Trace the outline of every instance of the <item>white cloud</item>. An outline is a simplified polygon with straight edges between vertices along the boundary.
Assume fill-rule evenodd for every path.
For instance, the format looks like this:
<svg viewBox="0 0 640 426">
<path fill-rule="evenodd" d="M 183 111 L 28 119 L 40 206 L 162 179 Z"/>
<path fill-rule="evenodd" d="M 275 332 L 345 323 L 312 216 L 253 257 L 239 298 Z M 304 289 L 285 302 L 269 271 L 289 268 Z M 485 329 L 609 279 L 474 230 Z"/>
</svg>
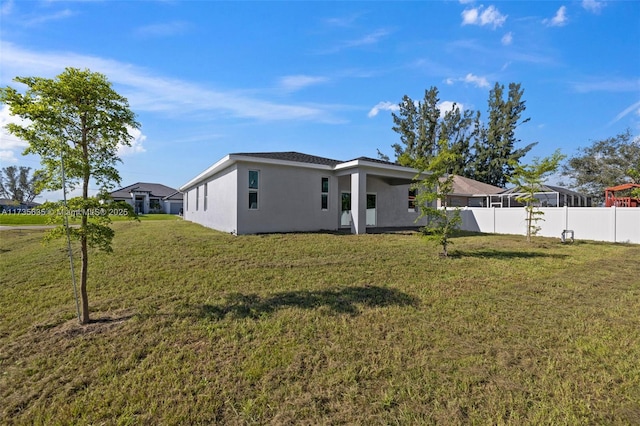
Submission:
<svg viewBox="0 0 640 426">
<path fill-rule="evenodd" d="M 12 0 L 8 0 L 4 2 L 3 2 L 1 6 L 0 7 L 0 16 L 4 16 L 9 15 L 13 11 L 14 1 Z"/>
<path fill-rule="evenodd" d="M 550 19 L 547 19 L 543 20 L 543 23 L 548 26 L 562 26 L 566 25 L 567 21 L 566 10 L 566 6 L 561 6 L 557 11 L 554 17 Z"/>
<path fill-rule="evenodd" d="M 20 117 L 10 114 L 10 110 L 8 105 L 3 105 L 0 111 L 0 150 L 7 151 L 24 150 L 28 145 L 28 143 L 9 133 L 5 126 L 11 123 L 12 124 L 27 125 L 29 121 L 22 120 Z"/>
<path fill-rule="evenodd" d="M 285 76 L 280 79 L 280 87 L 287 92 L 292 92 L 297 91 L 309 86 L 318 84 L 326 82 L 328 79 L 325 77 L 318 76 L 298 75 L 294 75 L 290 76 Z"/>
<path fill-rule="evenodd" d="M 391 112 L 399 111 L 399 105 L 391 102 L 386 101 L 382 101 L 377 104 L 369 111 L 368 116 L 369 117 L 371 118 L 377 116 L 380 111 L 393 111 Z"/>
<path fill-rule="evenodd" d="M 452 85 L 456 82 L 463 82 L 469 84 L 475 85 L 475 86 L 480 88 L 489 87 L 489 82 L 486 77 L 477 76 L 469 72 L 465 77 L 457 78 L 448 78 L 444 80 L 447 85 Z"/>
<path fill-rule="evenodd" d="M 27 26 L 34 26 L 38 25 L 43 24 L 50 21 L 55 21 L 69 18 L 76 15 L 76 13 L 68 9 L 66 9 L 53 13 L 49 15 L 43 15 L 28 19 L 22 22 Z"/>
<path fill-rule="evenodd" d="M 501 42 L 504 45 L 511 45 L 513 41 L 513 36 L 512 32 L 508 32 L 502 37 Z"/>
<path fill-rule="evenodd" d="M 16 163 L 19 161 L 18 160 L 15 155 L 14 151 L 6 150 L 0 150 L 0 163 L 3 164 L 12 163 Z"/>
<path fill-rule="evenodd" d="M 470 73 L 464 77 L 463 81 L 466 83 L 473 84 L 481 88 L 485 87 L 489 87 L 489 83 L 487 79 L 484 77 L 476 76 Z"/>
<path fill-rule="evenodd" d="M 318 54 L 331 54 L 339 52 L 346 49 L 350 49 L 364 46 L 368 46 L 376 44 L 384 38 L 392 33 L 389 29 L 379 29 L 359 38 L 345 41 L 331 48 L 317 51 Z"/>
<path fill-rule="evenodd" d="M 119 93 L 126 97 L 134 111 L 162 112 L 173 117 L 188 115 L 192 117 L 200 112 L 209 119 L 213 110 L 220 115 L 225 113 L 238 118 L 274 121 L 279 120 L 313 120 L 323 122 L 336 122 L 330 111 L 336 106 L 289 104 L 278 103 L 246 95 L 246 92 L 213 89 L 181 80 L 157 76 L 140 67 L 108 59 L 65 52 L 32 51 L 20 48 L 11 43 L 0 41 L 0 50 L 3 56 L 3 77 L 36 75 L 42 77 L 52 78 L 64 71 L 65 67 L 87 68 L 105 74 Z M 0 81 L 0 84 L 10 84 L 10 81 Z"/>
<path fill-rule="evenodd" d="M 593 13 L 594 13 L 598 14 L 605 6 L 605 2 L 594 0 L 583 0 L 581 4 L 583 8 Z"/>
<path fill-rule="evenodd" d="M 128 131 L 133 138 L 130 143 L 130 147 L 122 144 L 118 144 L 117 153 L 118 157 L 128 156 L 140 153 L 147 152 L 142 143 L 148 138 L 138 129 L 129 128 Z"/>
<path fill-rule="evenodd" d="M 503 25 L 508 16 L 501 14 L 495 6 L 492 5 L 483 10 L 483 5 L 476 8 L 465 9 L 461 14 L 463 19 L 462 25 L 477 25 L 481 26 L 490 25 L 495 29 Z"/>
<path fill-rule="evenodd" d="M 610 92 L 635 92 L 640 91 L 640 79 L 617 79 L 613 80 L 604 78 L 593 77 L 587 81 L 577 82 L 570 83 L 574 90 L 579 93 L 586 93 L 599 91 Z"/>
<path fill-rule="evenodd" d="M 633 114 L 636 115 L 640 116 L 640 101 L 638 101 L 628 107 L 624 110 L 617 114 L 615 118 L 609 123 L 609 125 L 613 124 L 626 116 L 631 113 L 635 113 Z"/>
</svg>

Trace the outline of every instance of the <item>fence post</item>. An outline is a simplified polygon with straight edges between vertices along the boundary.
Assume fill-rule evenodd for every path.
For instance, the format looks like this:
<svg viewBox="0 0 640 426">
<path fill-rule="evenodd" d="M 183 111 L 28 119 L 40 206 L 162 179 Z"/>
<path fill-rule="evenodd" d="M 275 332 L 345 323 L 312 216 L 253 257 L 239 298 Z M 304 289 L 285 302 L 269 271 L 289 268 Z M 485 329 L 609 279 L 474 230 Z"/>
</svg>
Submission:
<svg viewBox="0 0 640 426">
<path fill-rule="evenodd" d="M 617 241 L 617 219 L 617 208 L 614 204 L 611 208 L 612 219 L 611 220 L 612 224 L 611 228 L 612 236 L 612 240 L 615 244 Z"/>
</svg>

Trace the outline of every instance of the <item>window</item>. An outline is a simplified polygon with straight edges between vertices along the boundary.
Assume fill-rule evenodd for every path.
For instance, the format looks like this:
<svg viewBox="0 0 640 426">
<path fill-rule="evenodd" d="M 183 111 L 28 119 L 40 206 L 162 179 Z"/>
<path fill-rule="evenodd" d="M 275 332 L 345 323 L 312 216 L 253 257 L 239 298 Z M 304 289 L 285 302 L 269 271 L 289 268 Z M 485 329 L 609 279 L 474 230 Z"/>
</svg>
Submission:
<svg viewBox="0 0 640 426">
<path fill-rule="evenodd" d="M 252 189 L 258 189 L 259 171 L 251 170 L 249 172 L 249 188 Z"/>
<path fill-rule="evenodd" d="M 203 208 L 205 212 L 207 210 L 208 196 L 208 183 L 205 183 L 204 188 L 204 201 Z"/>
<path fill-rule="evenodd" d="M 321 209 L 323 210 L 327 210 L 328 208 L 328 201 L 329 183 L 329 179 L 325 177 L 321 178 Z"/>
<path fill-rule="evenodd" d="M 253 170 L 249 170 L 249 183 L 248 181 L 249 192 L 248 196 L 249 200 L 249 209 L 258 209 L 258 200 L 259 178 L 259 171 Z"/>
<path fill-rule="evenodd" d="M 196 212 L 199 208 L 199 187 L 196 187 Z"/>
<path fill-rule="evenodd" d="M 408 191 L 408 212 L 412 212 L 416 211 L 416 190 L 410 188 Z"/>
</svg>

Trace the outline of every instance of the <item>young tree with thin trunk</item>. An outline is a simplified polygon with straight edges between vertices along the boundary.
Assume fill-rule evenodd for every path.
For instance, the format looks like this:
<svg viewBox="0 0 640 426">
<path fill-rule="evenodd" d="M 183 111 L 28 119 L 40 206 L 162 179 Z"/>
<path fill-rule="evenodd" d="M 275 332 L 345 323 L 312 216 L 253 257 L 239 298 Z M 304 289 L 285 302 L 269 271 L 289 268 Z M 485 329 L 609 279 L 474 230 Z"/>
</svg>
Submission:
<svg viewBox="0 0 640 426">
<path fill-rule="evenodd" d="M 428 217 L 428 223 L 422 230 L 425 235 L 436 237 L 443 250 L 441 255 L 447 258 L 451 235 L 458 227 L 461 221 L 459 208 L 450 209 L 448 205 L 448 199 L 453 190 L 454 175 L 449 172 L 458 162 L 459 154 L 450 148 L 448 141 L 441 139 L 438 144 L 437 154 L 429 158 L 419 158 L 410 165 L 420 171 L 419 176 L 425 176 L 413 186 L 417 190 L 416 203 L 420 209 L 420 217 Z"/>
<path fill-rule="evenodd" d="M 30 144 L 23 153 L 40 155 L 42 166 L 39 189 L 54 190 L 63 189 L 63 173 L 66 187 L 69 191 L 80 185 L 82 196 L 74 200 L 64 209 L 77 213 L 80 218 L 80 227 L 65 230 L 80 242 L 81 261 L 80 290 L 82 309 L 81 324 L 90 322 L 87 287 L 90 246 L 110 252 L 113 233 L 108 216 L 96 213 L 101 211 L 97 198 L 89 196 L 89 184 L 93 181 L 105 191 L 120 183 L 119 171 L 114 167 L 120 160 L 116 153 L 119 145 L 130 146 L 132 137 L 129 131 L 140 127 L 126 99 L 114 91 L 111 84 L 103 74 L 72 68 L 68 68 L 54 79 L 35 77 L 17 77 L 13 80 L 28 87 L 24 94 L 11 87 L 0 88 L 0 101 L 9 106 L 11 114 L 21 117 L 27 124 L 22 125 L 12 123 L 7 125 L 8 131 Z M 61 235 L 66 231 L 60 227 L 52 231 L 51 235 Z"/>
<path fill-rule="evenodd" d="M 550 157 L 546 157 L 542 159 L 535 158 L 531 164 L 525 165 L 515 164 L 514 171 L 509 181 L 518 187 L 521 194 L 515 198 L 517 201 L 525 204 L 527 229 L 526 237 L 528 242 L 531 242 L 531 237 L 537 234 L 540 228 L 536 222 L 543 219 L 544 212 L 540 211 L 538 207 L 539 200 L 536 197 L 536 193 L 540 192 L 545 179 L 550 175 L 557 171 L 560 163 L 566 156 L 562 154 L 557 150 Z"/>
</svg>

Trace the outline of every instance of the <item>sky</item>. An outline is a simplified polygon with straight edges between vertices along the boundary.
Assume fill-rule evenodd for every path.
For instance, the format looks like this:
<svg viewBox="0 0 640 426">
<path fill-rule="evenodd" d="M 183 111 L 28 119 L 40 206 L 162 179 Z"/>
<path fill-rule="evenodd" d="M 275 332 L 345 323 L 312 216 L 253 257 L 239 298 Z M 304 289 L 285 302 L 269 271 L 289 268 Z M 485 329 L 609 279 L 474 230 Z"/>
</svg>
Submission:
<svg viewBox="0 0 640 426">
<path fill-rule="evenodd" d="M 121 187 L 138 182 L 160 183 L 177 188 L 231 152 L 296 151 L 345 161 L 363 156 L 377 157 L 377 149 L 393 159 L 392 145 L 399 141 L 391 116 L 404 95 L 420 101 L 429 87 L 438 87 L 442 111 L 455 104 L 464 109 L 478 110 L 486 120 L 489 91 L 497 84 L 521 83 L 528 121 L 517 129 L 518 147 L 539 142 L 522 161 L 549 156 L 558 148 L 568 157 L 579 153 L 578 149 L 630 129 L 634 136 L 640 135 L 640 1 L 509 1 L 299 2 L 134 1 L 32 1 L 0 0 L 0 85 L 25 89 L 12 79 L 17 76 L 57 77 L 67 66 L 103 73 L 118 93 L 126 97 L 142 128 L 132 133 L 133 145 L 119 150 Z M 26 143 L 0 130 L 0 164 L 39 168 L 39 157 L 22 155 Z M 0 105 L 0 126 L 16 120 L 5 105 Z M 57 194 L 45 193 L 35 201 L 58 199 Z"/>
</svg>

